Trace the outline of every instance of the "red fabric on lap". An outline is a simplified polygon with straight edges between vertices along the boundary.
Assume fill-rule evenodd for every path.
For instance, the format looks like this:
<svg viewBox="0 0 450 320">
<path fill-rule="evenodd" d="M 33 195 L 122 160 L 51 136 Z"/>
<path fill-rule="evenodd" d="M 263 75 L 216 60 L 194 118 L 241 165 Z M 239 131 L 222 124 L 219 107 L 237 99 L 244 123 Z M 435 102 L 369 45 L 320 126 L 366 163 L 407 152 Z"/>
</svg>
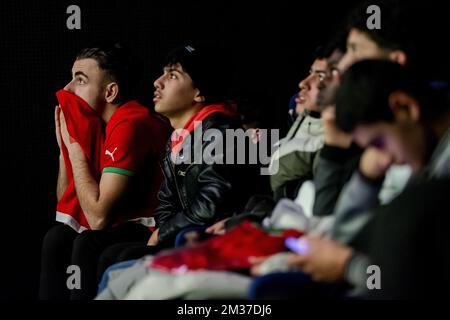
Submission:
<svg viewBox="0 0 450 320">
<path fill-rule="evenodd" d="M 243 269 L 251 267 L 248 257 L 263 257 L 287 250 L 284 243 L 286 238 L 291 236 L 298 237 L 303 234 L 296 230 L 286 230 L 279 234 L 271 234 L 259 228 L 255 225 L 249 222 L 244 222 L 221 236 L 217 236 L 206 241 L 194 247 L 177 249 L 164 251 L 159 254 L 150 262 L 149 267 L 170 271 L 174 271 L 179 268 L 184 267 L 190 270 L 198 270 L 202 269 L 211 270 L 228 270 Z"/>
</svg>

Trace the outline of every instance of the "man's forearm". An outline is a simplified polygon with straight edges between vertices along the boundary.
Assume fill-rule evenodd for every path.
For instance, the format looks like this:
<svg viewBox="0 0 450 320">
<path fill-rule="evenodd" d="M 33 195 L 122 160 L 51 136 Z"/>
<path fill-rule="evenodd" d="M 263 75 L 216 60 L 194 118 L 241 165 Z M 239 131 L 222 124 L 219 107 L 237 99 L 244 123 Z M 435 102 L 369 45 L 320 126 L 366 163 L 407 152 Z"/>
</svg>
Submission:
<svg viewBox="0 0 450 320">
<path fill-rule="evenodd" d="M 60 153 L 59 162 L 59 169 L 57 183 L 56 193 L 57 197 L 57 201 L 60 201 L 68 185 L 67 171 L 66 168 L 63 155 L 61 154 Z"/>
<path fill-rule="evenodd" d="M 75 187 L 80 205 L 87 218 L 88 222 L 92 229 L 101 229 L 105 226 L 106 214 L 100 208 L 99 202 L 100 190 L 98 182 L 92 177 L 87 160 L 80 146 L 72 146 L 69 151 L 69 155 L 72 167 Z"/>
</svg>

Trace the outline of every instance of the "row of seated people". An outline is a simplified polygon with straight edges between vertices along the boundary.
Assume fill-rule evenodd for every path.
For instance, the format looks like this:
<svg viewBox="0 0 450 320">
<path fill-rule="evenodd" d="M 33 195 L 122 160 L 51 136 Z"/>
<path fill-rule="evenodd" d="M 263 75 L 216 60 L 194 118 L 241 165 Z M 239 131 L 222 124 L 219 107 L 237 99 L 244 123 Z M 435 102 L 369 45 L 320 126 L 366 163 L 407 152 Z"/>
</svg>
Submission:
<svg viewBox="0 0 450 320">
<path fill-rule="evenodd" d="M 101 94 L 102 104 L 81 86 L 92 84 L 95 73 L 106 70 L 105 56 L 114 55 L 114 50 L 86 49 L 78 55 L 73 68 L 74 78 L 58 96 L 60 106 L 54 111 L 58 142 L 61 150 L 57 220 L 62 223 L 49 230 L 43 244 L 40 295 L 41 299 L 126 299 L 231 298 L 254 299 L 313 298 L 355 299 L 376 298 L 414 298 L 445 294 L 448 265 L 448 240 L 445 236 L 449 163 L 450 89 L 448 83 L 425 78 L 408 65 L 412 39 L 407 39 L 394 14 L 384 21 L 386 30 L 368 29 L 363 15 L 352 14 L 345 36 L 337 37 L 316 51 L 309 73 L 299 84 L 292 124 L 286 136 L 277 143 L 265 177 L 260 163 L 231 163 L 223 160 L 251 152 L 251 143 L 259 147 L 272 143 L 258 124 L 251 123 L 250 143 L 243 146 L 232 142 L 226 131 L 244 128 L 236 106 L 226 102 L 224 92 L 228 81 L 226 64 L 217 51 L 191 45 L 178 48 L 168 55 L 161 77 L 154 82 L 155 113 L 145 112 L 140 105 L 119 94 L 124 81 L 113 78 Z M 67 288 L 67 265 L 78 265 L 82 272 L 80 285 Z M 102 114 L 86 119 L 86 112 L 78 115 L 72 111 L 77 108 Z M 102 121 L 106 123 L 104 138 L 92 139 L 100 127 Z M 206 161 L 204 150 L 213 150 L 210 161 Z M 440 281 L 429 281 L 429 274 L 436 275 Z M 356 14 L 366 9 L 363 5 L 355 9 Z M 157 114 L 165 115 L 170 125 Z"/>
</svg>

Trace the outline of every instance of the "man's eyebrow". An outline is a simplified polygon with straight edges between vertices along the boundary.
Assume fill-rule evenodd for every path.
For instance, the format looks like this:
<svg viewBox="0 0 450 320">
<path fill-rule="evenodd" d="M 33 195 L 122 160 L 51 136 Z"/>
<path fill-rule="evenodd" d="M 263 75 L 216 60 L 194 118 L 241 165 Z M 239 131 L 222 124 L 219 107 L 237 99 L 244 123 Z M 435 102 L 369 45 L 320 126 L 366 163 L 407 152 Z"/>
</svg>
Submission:
<svg viewBox="0 0 450 320">
<path fill-rule="evenodd" d="M 165 67 L 163 70 L 166 72 L 177 72 L 181 74 L 183 72 L 175 67 L 171 66 L 168 67 Z"/>
<path fill-rule="evenodd" d="M 81 71 L 77 71 L 76 73 L 75 71 L 74 77 L 79 75 L 83 76 L 88 79 L 88 76 L 84 73 Z"/>
</svg>

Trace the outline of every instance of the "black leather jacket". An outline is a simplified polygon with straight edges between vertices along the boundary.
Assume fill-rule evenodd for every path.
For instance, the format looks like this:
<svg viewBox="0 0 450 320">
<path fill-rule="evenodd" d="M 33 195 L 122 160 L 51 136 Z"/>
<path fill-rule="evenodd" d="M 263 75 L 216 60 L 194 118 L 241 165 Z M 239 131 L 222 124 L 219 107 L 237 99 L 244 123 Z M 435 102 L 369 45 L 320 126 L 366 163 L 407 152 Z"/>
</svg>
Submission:
<svg viewBox="0 0 450 320">
<path fill-rule="evenodd" d="M 161 186 L 158 197 L 160 202 L 155 212 L 156 225 L 159 229 L 158 242 L 161 246 L 173 246 L 173 241 L 177 233 L 186 227 L 201 226 L 208 226 L 219 220 L 242 210 L 246 202 L 252 194 L 258 193 L 261 186 L 260 182 L 259 165 L 217 164 L 174 164 L 171 159 L 171 144 L 169 140 L 166 151 L 166 155 L 162 163 L 162 168 L 165 178 Z M 216 113 L 209 116 L 202 122 L 202 131 L 213 128 L 219 130 L 225 135 L 225 130 L 241 128 L 237 119 Z M 211 142 L 202 142 L 203 150 Z M 193 138 L 190 145 L 193 151 Z"/>
</svg>

